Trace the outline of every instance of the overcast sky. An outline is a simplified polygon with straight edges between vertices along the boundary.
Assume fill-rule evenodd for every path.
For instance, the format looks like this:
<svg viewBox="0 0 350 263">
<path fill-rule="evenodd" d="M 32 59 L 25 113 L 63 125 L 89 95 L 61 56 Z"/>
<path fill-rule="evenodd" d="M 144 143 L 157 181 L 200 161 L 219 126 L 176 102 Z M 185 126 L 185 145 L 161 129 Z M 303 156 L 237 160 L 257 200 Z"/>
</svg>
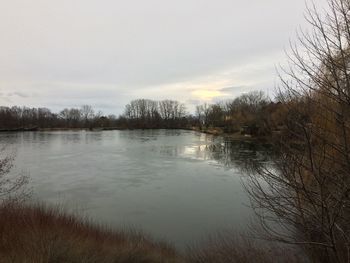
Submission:
<svg viewBox="0 0 350 263">
<path fill-rule="evenodd" d="M 78 107 L 84 104 L 90 104 L 106 113 L 122 113 L 124 105 L 131 100 L 137 98 L 162 99 L 176 99 L 189 105 L 189 109 L 199 102 L 210 102 L 233 98 L 245 92 L 261 89 L 272 95 L 276 80 L 275 66 L 285 61 L 284 49 L 299 26 L 305 26 L 303 15 L 305 8 L 305 0 L 146 0 L 30 0 L 0 0 L 0 105 L 24 105 L 36 107 L 47 107 L 55 111 L 67 107 Z"/>
</svg>

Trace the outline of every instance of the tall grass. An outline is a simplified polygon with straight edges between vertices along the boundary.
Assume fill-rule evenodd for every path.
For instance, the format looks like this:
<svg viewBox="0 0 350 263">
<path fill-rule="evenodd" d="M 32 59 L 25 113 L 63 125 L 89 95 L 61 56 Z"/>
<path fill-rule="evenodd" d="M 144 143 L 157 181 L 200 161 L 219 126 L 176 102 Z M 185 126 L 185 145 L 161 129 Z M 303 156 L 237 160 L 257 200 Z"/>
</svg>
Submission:
<svg viewBox="0 0 350 263">
<path fill-rule="evenodd" d="M 300 254 L 295 251 L 275 246 L 255 242 L 249 239 L 237 238 L 233 233 L 221 234 L 210 238 L 199 246 L 189 249 L 187 255 L 182 255 L 166 243 L 155 241 L 143 233 L 130 230 L 117 231 L 93 224 L 87 220 L 67 214 L 58 208 L 52 208 L 42 205 L 25 205 L 11 202 L 0 205 L 0 263 L 115 263 L 248 263 L 298 263 L 305 262 Z"/>
<path fill-rule="evenodd" d="M 219 233 L 214 236 L 212 236 L 202 243 L 189 249 L 187 256 L 187 261 L 191 263 L 271 263 L 306 263 L 307 261 L 305 255 L 295 248 L 283 247 L 275 243 L 265 242 L 261 241 L 257 242 L 256 240 L 233 234 L 228 232 L 229 233 Z"/>
<path fill-rule="evenodd" d="M 130 231 L 113 231 L 103 227 L 95 226 L 87 221 L 73 216 L 67 215 L 59 209 L 55 209 L 42 206 L 29 206 L 10 203 L 0 206 L 0 262 L 29 262 L 38 263 L 43 262 L 54 263 L 59 262 L 72 263 L 109 262 L 114 263 L 123 262 L 127 263 L 136 262 L 146 263 L 151 262 L 182 262 L 176 251 L 166 244 L 154 241 L 141 233 Z"/>
</svg>

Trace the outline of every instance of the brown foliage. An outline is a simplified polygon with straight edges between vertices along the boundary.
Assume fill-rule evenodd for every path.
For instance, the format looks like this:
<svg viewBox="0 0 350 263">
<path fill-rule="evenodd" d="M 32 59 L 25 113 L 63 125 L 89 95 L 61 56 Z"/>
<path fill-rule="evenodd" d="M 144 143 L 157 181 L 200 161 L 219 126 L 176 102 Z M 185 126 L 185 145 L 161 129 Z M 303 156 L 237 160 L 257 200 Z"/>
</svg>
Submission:
<svg viewBox="0 0 350 263">
<path fill-rule="evenodd" d="M 153 241 L 149 238 L 141 233 L 129 231 L 114 231 L 101 227 L 94 226 L 85 220 L 65 214 L 59 209 L 50 209 L 43 206 L 33 206 L 17 205 L 13 204 L 5 204 L 0 207 L 0 262 L 31 262 L 35 263 L 46 262 L 84 263 L 93 262 L 123 262 L 127 263 L 132 262 L 181 262 L 175 251 L 166 244 Z"/>
<path fill-rule="evenodd" d="M 188 259 L 190 263 L 235 263 L 252 263 L 256 262 L 263 263 L 269 263 L 273 262 L 278 263 L 301 263 L 306 261 L 301 259 L 306 257 L 299 250 L 279 246 L 274 243 L 265 243 L 263 244 L 248 238 L 238 237 L 231 233 L 227 234 L 218 234 L 217 236 L 209 238 L 206 242 L 198 247 L 191 248 L 189 252 Z"/>
<path fill-rule="evenodd" d="M 260 168 L 258 176 L 252 176 L 249 188 L 254 206 L 268 235 L 272 239 L 301 245 L 309 251 L 312 258 L 321 262 L 349 262 L 350 258 L 350 147 L 350 77 L 349 73 L 350 23 L 350 0 L 329 0 L 329 10 L 324 17 L 319 14 L 315 6 L 309 8 L 307 19 L 313 27 L 312 33 L 300 33 L 299 38 L 299 47 L 292 46 L 292 54 L 289 58 L 290 68 L 284 71 L 286 76 L 281 77 L 284 93 L 281 97 L 288 108 L 285 131 L 280 142 L 281 158 L 275 163 L 275 170 Z"/>
</svg>

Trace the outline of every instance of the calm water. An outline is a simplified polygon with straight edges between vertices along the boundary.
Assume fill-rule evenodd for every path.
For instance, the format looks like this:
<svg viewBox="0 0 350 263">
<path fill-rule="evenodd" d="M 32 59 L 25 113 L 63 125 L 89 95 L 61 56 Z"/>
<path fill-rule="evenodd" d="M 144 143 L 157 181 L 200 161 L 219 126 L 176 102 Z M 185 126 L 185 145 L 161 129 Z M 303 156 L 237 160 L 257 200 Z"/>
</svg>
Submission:
<svg viewBox="0 0 350 263">
<path fill-rule="evenodd" d="M 138 131 L 72 132 L 43 132 L 0 134 L 0 140 L 12 145 L 16 152 L 16 167 L 14 172 L 24 171 L 30 175 L 34 199 L 55 204 L 60 204 L 69 209 L 91 217 L 98 223 L 105 223 L 112 226 L 134 226 L 152 234 L 155 238 L 164 238 L 181 248 L 188 244 L 199 241 L 207 235 L 223 229 L 244 230 L 250 221 L 252 214 L 249 204 L 249 200 L 242 186 L 245 174 L 242 170 L 248 160 L 254 159 L 263 161 L 266 153 L 252 144 L 231 141 L 221 138 L 190 131 L 156 130 Z"/>
</svg>

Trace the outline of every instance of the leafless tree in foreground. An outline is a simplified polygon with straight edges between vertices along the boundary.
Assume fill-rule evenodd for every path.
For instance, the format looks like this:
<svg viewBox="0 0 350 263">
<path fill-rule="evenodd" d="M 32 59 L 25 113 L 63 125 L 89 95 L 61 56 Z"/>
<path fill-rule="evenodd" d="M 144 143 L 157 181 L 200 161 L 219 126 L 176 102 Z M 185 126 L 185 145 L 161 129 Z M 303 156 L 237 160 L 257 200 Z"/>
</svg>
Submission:
<svg viewBox="0 0 350 263">
<path fill-rule="evenodd" d="M 23 174 L 19 174 L 15 176 L 10 174 L 11 170 L 13 166 L 14 157 L 7 155 L 5 157 L 5 147 L 1 147 L 0 150 L 0 203 L 6 201 L 17 202 L 22 201 L 27 198 L 30 193 L 27 187 L 28 181 L 28 176 Z"/>
<path fill-rule="evenodd" d="M 310 32 L 299 32 L 298 43 L 291 46 L 288 68 L 283 68 L 281 72 L 282 94 L 279 96 L 288 107 L 289 111 L 285 123 L 285 129 L 280 142 L 281 157 L 275 164 L 274 170 L 258 166 L 256 176 L 252 176 L 246 186 L 252 199 L 252 203 L 264 228 L 271 239 L 301 245 L 306 248 L 314 262 L 350 262 L 350 0 L 328 0 L 329 7 L 323 16 L 314 5 L 308 8 L 306 18 L 313 28 Z"/>
</svg>

